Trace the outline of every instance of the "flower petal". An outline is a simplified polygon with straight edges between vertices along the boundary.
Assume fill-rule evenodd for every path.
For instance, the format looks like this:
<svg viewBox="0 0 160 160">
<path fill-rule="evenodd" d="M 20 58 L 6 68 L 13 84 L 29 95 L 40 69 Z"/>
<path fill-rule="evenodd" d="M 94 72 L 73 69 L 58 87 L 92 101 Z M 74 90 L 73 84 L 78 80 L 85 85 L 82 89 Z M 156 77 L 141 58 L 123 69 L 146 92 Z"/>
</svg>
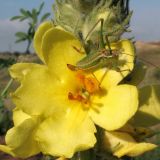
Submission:
<svg viewBox="0 0 160 160">
<path fill-rule="evenodd" d="M 39 153 L 40 151 L 38 145 L 38 144 L 34 139 L 34 134 L 36 130 L 36 127 L 38 122 L 36 118 L 29 118 L 31 119 L 27 119 L 22 123 L 17 126 L 12 128 L 7 132 L 6 139 L 6 146 L 4 145 L 0 145 L 0 150 L 12 155 L 13 156 L 19 157 L 22 158 L 26 158 L 34 155 Z"/>
<path fill-rule="evenodd" d="M 16 155 L 12 150 L 11 148 L 5 145 L 0 145 L 0 151 L 4 152 L 14 157 L 16 157 Z"/>
<path fill-rule="evenodd" d="M 32 42 L 34 42 L 33 46 L 34 44 L 34 49 L 35 49 L 37 54 L 42 61 L 44 62 L 44 59 L 42 49 L 42 40 L 45 33 L 50 29 L 54 27 L 51 21 L 47 21 L 43 23 L 42 23 L 38 28 L 35 33 L 34 37 L 34 41 Z"/>
<path fill-rule="evenodd" d="M 113 50 L 115 49 L 119 51 L 119 63 L 117 65 L 110 68 L 107 68 L 101 69 L 95 72 L 95 74 L 97 78 L 101 83 L 102 80 L 101 87 L 108 89 L 113 86 L 115 86 L 126 76 L 132 71 L 134 64 L 135 53 L 133 44 L 128 40 L 125 40 L 125 39 L 113 44 L 112 42 L 111 47 Z M 116 67 L 118 68 L 115 68 Z"/>
<path fill-rule="evenodd" d="M 70 64 L 75 65 L 77 61 L 81 59 L 85 54 L 80 53 L 75 49 L 73 48 L 82 48 L 81 44 L 77 38 L 76 38 L 71 34 L 70 33 L 63 30 L 62 29 L 54 28 L 55 29 L 50 29 L 45 35 L 43 39 L 42 46 L 42 50 L 44 54 L 44 57 L 49 69 L 54 73 L 59 76 L 60 80 L 63 77 L 69 77 L 73 75 L 73 71 L 70 71 L 70 69 L 68 69 L 67 64 Z"/>
<path fill-rule="evenodd" d="M 120 156 L 126 154 L 126 152 L 127 152 L 127 155 L 133 157 L 139 156 L 140 155 L 144 153 L 152 150 L 156 148 L 157 147 L 156 145 L 151 143 L 147 143 L 143 142 L 143 143 L 134 144 L 129 147 L 127 146 L 120 151 L 115 154 L 115 155 Z M 127 151 L 125 150 L 129 150 Z"/>
<path fill-rule="evenodd" d="M 22 81 L 25 75 L 26 75 L 31 71 L 33 71 L 31 70 L 40 66 L 40 65 L 32 63 L 17 63 L 13 65 L 9 68 L 9 72 L 11 76 L 11 77 L 19 81 Z"/>
<path fill-rule="evenodd" d="M 61 110 L 61 103 L 62 99 L 67 99 L 67 95 L 68 95 L 66 86 L 70 85 L 75 83 L 65 83 L 61 81 L 54 75 L 49 72 L 47 67 L 42 65 L 34 65 L 34 67 L 31 67 L 32 69 L 29 66 L 30 71 L 25 73 L 25 77 L 21 72 L 21 66 L 26 66 L 22 64 L 16 65 L 13 75 L 18 76 L 22 78 L 21 85 L 12 95 L 13 100 L 16 105 L 17 106 L 24 112 L 30 115 L 42 115 L 47 116 L 53 113 L 53 112 L 57 112 Z"/>
<path fill-rule="evenodd" d="M 55 156 L 61 156 L 69 158 L 72 157 L 75 152 L 85 150 L 89 148 L 93 147 L 96 141 L 94 134 L 96 130 L 94 125 L 92 121 L 89 118 L 87 112 L 83 110 L 81 105 L 76 105 L 76 102 L 72 107 L 67 110 L 66 114 L 60 117 L 55 115 L 45 120 L 40 126 L 40 127 L 37 132 L 37 138 L 36 138 L 40 145 L 43 153 Z"/>
<path fill-rule="evenodd" d="M 160 85 L 154 85 L 152 86 L 146 86 L 140 89 L 139 90 L 139 107 L 138 111 L 134 117 L 132 123 L 137 126 L 145 126 L 147 127 L 155 125 L 159 123 L 160 121 Z"/>
<path fill-rule="evenodd" d="M 17 126 L 24 122 L 25 120 L 31 118 L 31 116 L 29 116 L 29 115 L 25 113 L 21 110 L 17 108 L 16 107 L 13 111 L 13 121 L 15 126 Z"/>
<path fill-rule="evenodd" d="M 117 43 L 111 45 L 117 49 L 119 49 L 119 67 L 121 71 L 122 75 L 121 73 L 121 77 L 123 75 L 124 77 L 129 74 L 132 70 L 134 66 L 135 52 L 134 46 L 132 42 L 126 39 L 122 39 L 124 40 L 121 40 Z"/>
<path fill-rule="evenodd" d="M 120 72 L 118 72 L 114 70 L 107 70 L 106 68 L 102 68 L 104 69 L 97 70 L 94 74 L 99 82 L 101 82 L 101 86 L 100 84 L 101 87 L 106 89 L 107 90 L 108 90 L 112 87 L 117 85 L 123 78 L 122 77 L 119 73 Z"/>
<path fill-rule="evenodd" d="M 102 93 L 102 95 L 98 97 L 98 96 L 93 100 L 92 107 L 90 111 L 90 113 L 91 117 L 96 124 L 107 130 L 113 130 L 117 129 L 121 127 L 134 115 L 138 108 L 138 95 L 136 87 L 129 85 L 120 85 L 118 86 L 113 87 L 107 92 L 109 93 Z"/>
<path fill-rule="evenodd" d="M 133 157 L 136 156 L 140 155 L 147 151 L 149 151 L 156 148 L 157 146 L 153 144 L 149 143 L 142 142 L 140 143 L 135 142 L 135 141 L 129 134 L 121 132 L 107 132 L 106 130 L 104 140 L 104 147 L 107 149 L 111 150 L 115 156 L 119 157 L 119 158 L 125 155 Z"/>
</svg>

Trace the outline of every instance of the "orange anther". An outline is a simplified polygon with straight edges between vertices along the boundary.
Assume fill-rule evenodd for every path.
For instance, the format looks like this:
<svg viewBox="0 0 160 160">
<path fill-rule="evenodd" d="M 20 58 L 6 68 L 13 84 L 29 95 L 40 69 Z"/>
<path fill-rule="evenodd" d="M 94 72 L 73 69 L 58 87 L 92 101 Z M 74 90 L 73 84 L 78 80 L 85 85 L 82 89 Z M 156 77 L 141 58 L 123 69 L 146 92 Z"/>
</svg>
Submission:
<svg viewBox="0 0 160 160">
<path fill-rule="evenodd" d="M 68 99 L 71 100 L 75 100 L 81 102 L 85 104 L 87 104 L 88 100 L 89 99 L 84 98 L 82 95 L 78 94 L 73 95 L 70 91 L 68 94 Z"/>
<path fill-rule="evenodd" d="M 71 100 L 75 100 L 75 99 L 74 95 L 70 92 L 68 94 L 68 99 Z"/>
<path fill-rule="evenodd" d="M 84 82 L 85 88 L 89 93 L 94 93 L 99 90 L 99 83 L 96 78 L 92 77 L 87 77 L 89 78 L 85 78 Z"/>
<path fill-rule="evenodd" d="M 79 83 L 83 86 L 84 84 L 85 76 L 81 71 L 78 71 L 77 75 L 76 73 L 76 77 Z"/>
</svg>

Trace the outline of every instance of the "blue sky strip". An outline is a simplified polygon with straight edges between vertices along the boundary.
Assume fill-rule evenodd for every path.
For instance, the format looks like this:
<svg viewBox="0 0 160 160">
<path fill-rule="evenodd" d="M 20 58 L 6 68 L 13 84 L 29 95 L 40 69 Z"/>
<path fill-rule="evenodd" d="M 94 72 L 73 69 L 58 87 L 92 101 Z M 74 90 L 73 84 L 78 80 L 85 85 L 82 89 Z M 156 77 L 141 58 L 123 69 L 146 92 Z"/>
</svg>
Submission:
<svg viewBox="0 0 160 160">
<path fill-rule="evenodd" d="M 160 0 L 131 0 L 130 7 L 134 12 L 131 23 L 132 34 L 131 32 L 130 36 L 135 36 L 136 41 L 137 40 L 148 41 L 160 41 L 160 17 L 159 19 L 160 13 Z M 19 10 L 20 8 L 31 9 L 35 7 L 37 8 L 41 2 L 44 2 L 41 0 L 0 0 L 2 1 L 0 7 L 0 51 L 11 51 L 11 52 L 16 50 L 19 51 L 24 51 L 25 45 L 27 44 L 23 43 L 17 44 L 14 43 L 15 39 L 15 35 L 14 37 L 15 32 L 20 31 L 25 31 L 27 26 L 26 22 L 22 23 L 14 22 L 9 22 L 11 17 L 19 14 Z M 55 0 L 44 0 L 45 3 L 44 12 L 52 12 L 52 5 L 54 1 Z"/>
</svg>

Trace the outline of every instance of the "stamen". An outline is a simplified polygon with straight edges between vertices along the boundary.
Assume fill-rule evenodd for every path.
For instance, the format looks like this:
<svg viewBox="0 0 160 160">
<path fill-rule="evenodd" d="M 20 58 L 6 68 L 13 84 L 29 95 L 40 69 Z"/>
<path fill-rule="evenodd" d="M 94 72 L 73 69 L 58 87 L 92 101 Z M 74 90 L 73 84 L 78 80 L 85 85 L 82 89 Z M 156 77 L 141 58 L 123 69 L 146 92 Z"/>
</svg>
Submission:
<svg viewBox="0 0 160 160">
<path fill-rule="evenodd" d="M 80 71 L 78 71 L 78 74 L 77 72 L 76 77 L 81 86 L 84 86 L 85 75 Z"/>
<path fill-rule="evenodd" d="M 68 99 L 71 100 L 75 100 L 81 102 L 85 104 L 87 104 L 89 99 L 86 98 L 79 94 L 78 94 L 73 95 L 70 91 L 68 94 Z"/>
<path fill-rule="evenodd" d="M 87 108 L 90 106 L 90 100 L 91 94 L 95 93 L 100 90 L 100 86 L 99 82 L 96 77 L 91 76 L 91 75 L 87 77 L 87 75 L 85 75 L 83 71 L 78 71 L 76 75 L 75 74 L 78 83 L 77 90 L 74 92 L 76 93 L 68 92 L 68 99 L 71 100 L 77 101 L 83 103 L 86 109 Z M 70 67 L 71 66 L 72 68 L 72 65 L 66 65 Z"/>
<path fill-rule="evenodd" d="M 98 80 L 92 77 L 87 77 L 89 78 L 85 78 L 84 85 L 85 85 L 85 89 L 90 93 L 94 93 L 98 91 L 99 89 L 99 83 L 96 81 Z"/>
<path fill-rule="evenodd" d="M 68 94 L 68 99 L 71 100 L 75 100 L 75 99 L 74 95 L 70 92 Z"/>
</svg>

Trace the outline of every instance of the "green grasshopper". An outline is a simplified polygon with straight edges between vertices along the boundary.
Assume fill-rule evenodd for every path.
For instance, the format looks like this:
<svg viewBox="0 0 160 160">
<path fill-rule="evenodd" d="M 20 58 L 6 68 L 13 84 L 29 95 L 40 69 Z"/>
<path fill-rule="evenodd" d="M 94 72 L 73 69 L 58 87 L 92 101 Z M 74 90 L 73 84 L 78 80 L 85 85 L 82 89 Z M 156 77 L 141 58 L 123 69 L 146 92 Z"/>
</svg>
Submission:
<svg viewBox="0 0 160 160">
<path fill-rule="evenodd" d="M 101 22 L 100 38 L 100 42 L 98 51 L 91 51 L 91 52 L 87 54 L 87 56 L 82 59 L 81 60 L 77 62 L 76 66 L 69 64 L 67 64 L 68 68 L 75 71 L 76 70 L 93 71 L 99 68 L 104 68 L 102 67 L 111 68 L 117 68 L 115 69 L 119 70 L 118 65 L 118 58 L 120 50 L 116 49 L 112 50 L 107 36 L 106 37 L 106 44 L 105 43 L 103 37 L 103 19 L 100 19 L 93 27 L 86 37 L 84 41 L 85 41 L 96 25 L 100 22 Z M 107 43 L 108 49 L 105 48 Z M 74 50 L 75 48 L 77 52 L 79 50 L 74 47 Z M 126 62 L 121 62 L 124 63 Z"/>
</svg>

